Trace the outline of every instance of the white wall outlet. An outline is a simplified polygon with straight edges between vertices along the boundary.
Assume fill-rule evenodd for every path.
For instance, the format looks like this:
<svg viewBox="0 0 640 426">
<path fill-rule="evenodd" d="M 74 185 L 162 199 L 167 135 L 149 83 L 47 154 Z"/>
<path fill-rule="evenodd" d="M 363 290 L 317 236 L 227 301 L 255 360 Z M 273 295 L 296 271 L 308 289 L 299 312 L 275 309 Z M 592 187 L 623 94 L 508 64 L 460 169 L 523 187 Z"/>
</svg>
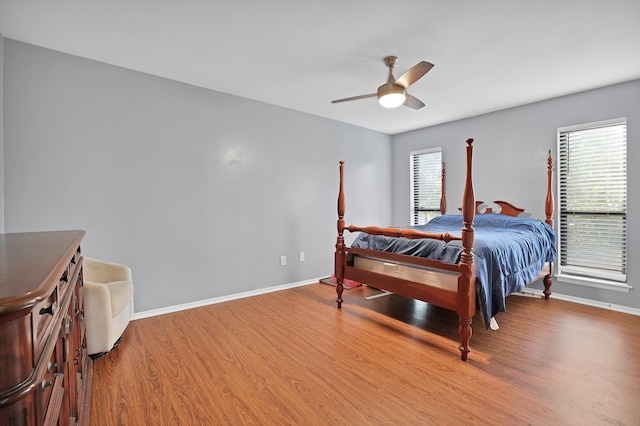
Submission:
<svg viewBox="0 0 640 426">
<path fill-rule="evenodd" d="M 280 265 L 282 266 L 286 266 L 286 256 L 281 256 L 280 259 Z"/>
<path fill-rule="evenodd" d="M 304 262 L 305 260 L 305 253 L 303 252 L 299 252 L 299 262 Z"/>
</svg>

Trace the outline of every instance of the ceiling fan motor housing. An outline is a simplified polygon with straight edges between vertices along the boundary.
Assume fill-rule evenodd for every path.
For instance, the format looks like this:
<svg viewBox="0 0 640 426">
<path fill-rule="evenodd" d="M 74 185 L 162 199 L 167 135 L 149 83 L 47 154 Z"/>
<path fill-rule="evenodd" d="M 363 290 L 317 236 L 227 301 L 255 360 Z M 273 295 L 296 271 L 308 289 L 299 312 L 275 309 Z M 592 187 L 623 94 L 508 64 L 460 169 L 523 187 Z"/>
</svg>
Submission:
<svg viewBox="0 0 640 426">
<path fill-rule="evenodd" d="M 379 102 L 383 107 L 388 108 L 393 108 L 397 107 L 401 105 L 405 102 L 406 98 L 406 88 L 395 83 L 391 82 L 383 85 L 378 88 L 377 95 Z"/>
</svg>

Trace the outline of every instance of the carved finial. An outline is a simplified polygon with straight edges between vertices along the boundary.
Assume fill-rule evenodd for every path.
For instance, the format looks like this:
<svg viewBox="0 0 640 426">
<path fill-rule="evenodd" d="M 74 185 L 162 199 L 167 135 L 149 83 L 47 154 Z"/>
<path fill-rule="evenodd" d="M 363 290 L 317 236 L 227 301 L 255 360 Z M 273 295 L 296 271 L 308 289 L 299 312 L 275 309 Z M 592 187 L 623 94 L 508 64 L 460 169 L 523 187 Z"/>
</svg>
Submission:
<svg viewBox="0 0 640 426">
<path fill-rule="evenodd" d="M 468 138 L 466 141 L 466 143 L 470 146 L 471 146 L 474 140 L 473 138 Z"/>
</svg>

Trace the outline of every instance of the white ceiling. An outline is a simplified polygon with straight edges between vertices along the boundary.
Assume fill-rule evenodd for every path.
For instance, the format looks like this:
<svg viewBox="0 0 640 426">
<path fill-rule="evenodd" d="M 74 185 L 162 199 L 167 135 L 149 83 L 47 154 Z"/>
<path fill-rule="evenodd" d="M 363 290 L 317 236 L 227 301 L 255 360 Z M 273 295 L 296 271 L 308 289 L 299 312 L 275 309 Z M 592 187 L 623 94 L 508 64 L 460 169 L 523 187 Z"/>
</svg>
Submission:
<svg viewBox="0 0 640 426">
<path fill-rule="evenodd" d="M 392 134 L 563 95 L 640 78 L 640 0 L 221 0 L 0 0 L 0 31 L 4 37 L 111 64 Z M 388 55 L 399 56 L 395 77 L 423 59 L 436 66 L 408 90 L 428 105 L 418 111 L 403 107 L 387 111 L 373 98 L 332 105 L 330 100 L 374 92 L 388 77 L 382 58 Z"/>
</svg>

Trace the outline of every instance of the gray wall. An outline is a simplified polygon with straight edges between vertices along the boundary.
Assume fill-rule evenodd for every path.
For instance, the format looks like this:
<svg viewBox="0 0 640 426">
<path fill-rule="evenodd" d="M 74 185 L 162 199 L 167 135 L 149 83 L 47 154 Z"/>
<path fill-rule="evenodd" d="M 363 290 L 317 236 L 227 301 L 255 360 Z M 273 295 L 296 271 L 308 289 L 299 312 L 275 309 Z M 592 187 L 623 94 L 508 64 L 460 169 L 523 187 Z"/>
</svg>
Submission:
<svg viewBox="0 0 640 426">
<path fill-rule="evenodd" d="M 474 137 L 474 188 L 477 199 L 485 201 L 502 200 L 510 201 L 531 212 L 533 217 L 544 218 L 544 205 L 546 190 L 546 152 L 551 149 L 555 158 L 558 127 L 566 126 L 622 117 L 627 117 L 628 175 L 628 284 L 634 287 L 628 294 L 565 283 L 555 282 L 552 291 L 573 296 L 640 309 L 640 266 L 637 261 L 640 257 L 640 223 L 633 220 L 640 212 L 640 192 L 634 182 L 640 181 L 640 80 L 629 82 L 527 105 L 406 133 L 394 136 L 392 149 L 393 191 L 393 205 L 392 218 L 397 225 L 409 224 L 409 151 L 438 146 L 443 147 L 443 159 L 447 167 L 446 191 L 448 202 L 448 213 L 455 213 L 461 204 L 464 180 L 464 139 Z"/>
<path fill-rule="evenodd" d="M 4 65 L 4 38 L 0 32 L 0 233 L 4 233 L 4 125 L 3 127 L 4 119 L 3 107 L 4 101 L 3 90 L 4 80 L 3 75 Z"/>
<path fill-rule="evenodd" d="M 83 245 L 84 255 L 130 264 L 134 273 L 136 312 L 328 276 L 332 271 L 336 229 L 336 205 L 339 159 L 347 161 L 348 216 L 356 222 L 389 223 L 391 137 L 353 126 L 100 63 L 5 39 L 4 43 L 5 193 L 5 232 L 69 229 L 83 229 L 88 232 Z M 355 195 L 370 186 L 378 189 L 369 196 Z M 288 266 L 279 266 L 280 255 L 287 255 Z M 297 262 L 301 250 L 306 254 L 306 262 Z"/>
</svg>

